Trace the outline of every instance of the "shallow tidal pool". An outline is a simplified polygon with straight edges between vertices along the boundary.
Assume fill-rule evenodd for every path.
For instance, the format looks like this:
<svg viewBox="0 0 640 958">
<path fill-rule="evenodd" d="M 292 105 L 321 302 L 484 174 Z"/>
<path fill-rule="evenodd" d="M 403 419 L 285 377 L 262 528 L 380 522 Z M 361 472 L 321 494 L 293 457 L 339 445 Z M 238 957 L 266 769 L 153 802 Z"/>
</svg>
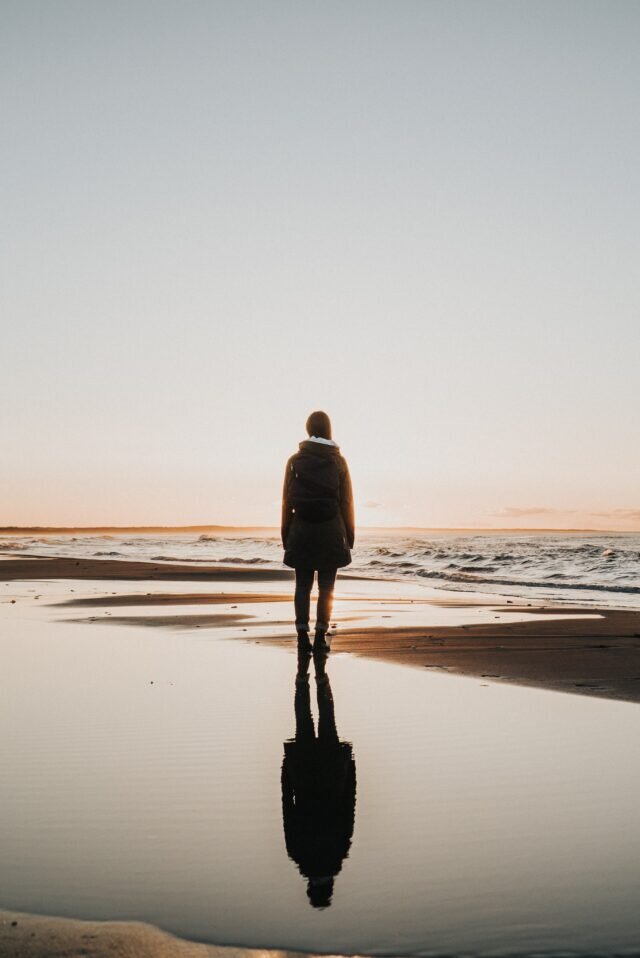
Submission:
<svg viewBox="0 0 640 958">
<path fill-rule="evenodd" d="M 152 923 L 187 938 L 216 943 L 339 953 L 448 955 L 601 954 L 640 951 L 640 772 L 636 756 L 640 732 L 640 709 L 634 705 L 528 689 L 334 654 L 320 673 L 320 713 L 313 664 L 298 682 L 296 650 L 246 642 L 218 628 L 184 632 L 51 621 L 43 609 L 25 604 L 3 616 L 0 773 L 1 905 L 15 910 L 94 919 L 136 919 Z"/>
</svg>

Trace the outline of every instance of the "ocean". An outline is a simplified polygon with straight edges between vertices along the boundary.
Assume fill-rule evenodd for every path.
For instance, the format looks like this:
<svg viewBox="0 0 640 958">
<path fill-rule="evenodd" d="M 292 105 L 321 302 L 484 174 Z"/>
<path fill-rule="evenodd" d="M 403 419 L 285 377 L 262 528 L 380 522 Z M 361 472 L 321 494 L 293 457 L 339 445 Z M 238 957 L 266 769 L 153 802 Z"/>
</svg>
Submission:
<svg viewBox="0 0 640 958">
<path fill-rule="evenodd" d="M 640 533 L 449 532 L 414 530 L 360 530 L 349 571 L 362 576 L 407 579 L 447 591 L 477 592 L 621 608 L 640 608 Z M 28 556 L 65 556 L 190 563 L 218 563 L 228 565 L 261 565 L 269 568 L 282 567 L 282 550 L 277 530 L 226 529 L 192 533 L 167 531 L 144 533 L 111 532 L 102 534 L 71 533 L 67 534 L 3 535 L 0 539 L 0 554 Z"/>
</svg>

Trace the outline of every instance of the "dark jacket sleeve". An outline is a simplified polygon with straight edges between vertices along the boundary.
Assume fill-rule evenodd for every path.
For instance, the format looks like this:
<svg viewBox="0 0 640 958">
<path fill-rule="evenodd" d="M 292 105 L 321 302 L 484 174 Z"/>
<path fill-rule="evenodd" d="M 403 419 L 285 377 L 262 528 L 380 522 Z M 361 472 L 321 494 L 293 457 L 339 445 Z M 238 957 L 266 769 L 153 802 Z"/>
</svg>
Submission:
<svg viewBox="0 0 640 958">
<path fill-rule="evenodd" d="M 291 505 L 289 489 L 290 489 L 291 465 L 291 460 L 288 460 L 285 469 L 282 497 L 281 526 L 281 536 L 283 547 L 286 548 L 287 537 L 291 520 Z"/>
<path fill-rule="evenodd" d="M 350 474 L 348 466 L 345 460 L 343 460 L 344 468 L 340 489 L 340 507 L 345 526 L 349 548 L 352 549 L 354 545 L 355 531 L 355 525 L 354 506 L 352 486 Z"/>
</svg>

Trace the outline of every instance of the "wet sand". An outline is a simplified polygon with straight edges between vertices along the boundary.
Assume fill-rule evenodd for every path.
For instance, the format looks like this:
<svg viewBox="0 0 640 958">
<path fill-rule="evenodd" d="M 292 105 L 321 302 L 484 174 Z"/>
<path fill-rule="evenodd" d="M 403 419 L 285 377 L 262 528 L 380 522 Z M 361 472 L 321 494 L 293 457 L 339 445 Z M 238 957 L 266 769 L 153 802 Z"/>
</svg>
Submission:
<svg viewBox="0 0 640 958">
<path fill-rule="evenodd" d="M 61 557 L 23 557 L 0 560 L 0 581 L 56 579 L 73 579 L 154 580 L 227 581 L 239 579 L 258 581 L 293 580 L 292 570 L 262 569 L 255 567 L 238 569 L 234 567 L 201 565 L 197 564 L 160 563 L 141 561 L 128 561 L 108 559 L 80 559 Z"/>
<path fill-rule="evenodd" d="M 337 591 L 336 632 L 332 646 L 334 653 L 352 653 L 408 666 L 446 671 L 478 678 L 635 702 L 640 700 L 640 612 L 549 605 L 467 594 L 452 595 L 402 583 L 365 579 L 341 573 Z M 35 580 L 126 580 L 134 582 L 234 582 L 233 591 L 200 592 L 186 591 L 79 595 L 70 588 L 59 597 L 56 607 L 71 614 L 83 610 L 84 617 L 78 621 L 186 630 L 238 626 L 242 638 L 271 643 L 292 643 L 291 590 L 268 591 L 268 583 L 292 579 L 290 570 L 122 561 L 99 559 L 13 558 L 0 561 L 0 581 Z M 189 613 L 188 607 L 207 605 L 223 607 L 212 613 Z M 269 619 L 268 635 L 259 631 L 270 613 L 261 608 L 266 602 L 278 617 Z M 369 593 L 341 598 L 341 594 L 359 586 Z M 129 615 L 112 614 L 120 607 L 132 609 Z M 410 622 L 406 622 L 405 610 L 411 610 Z M 349 585 L 343 590 L 339 584 L 347 579 Z M 102 614 L 85 615 L 92 608 Z"/>
<path fill-rule="evenodd" d="M 536 609 L 536 615 L 546 615 L 550 618 L 503 623 L 496 621 L 503 608 L 496 605 L 494 622 L 449 627 L 379 628 L 347 628 L 336 636 L 332 648 L 337 652 L 343 651 L 417 667 L 450 671 L 457 674 L 554 690 L 636 702 L 640 701 L 640 613 L 633 611 L 600 611 L 594 618 L 592 609 L 562 608 L 563 619 L 552 618 L 560 611 L 556 608 Z M 508 607 L 509 614 L 521 612 L 526 617 L 529 608 Z"/>
<path fill-rule="evenodd" d="M 95 922 L 64 918 L 31 915 L 18 912 L 0 911 L 0 958 L 89 958 L 190 958 L 260 958 L 266 954 L 274 958 L 294 957 L 297 953 L 284 951 L 264 951 L 207 945 L 180 939 L 151 925 L 137 922 Z"/>
</svg>

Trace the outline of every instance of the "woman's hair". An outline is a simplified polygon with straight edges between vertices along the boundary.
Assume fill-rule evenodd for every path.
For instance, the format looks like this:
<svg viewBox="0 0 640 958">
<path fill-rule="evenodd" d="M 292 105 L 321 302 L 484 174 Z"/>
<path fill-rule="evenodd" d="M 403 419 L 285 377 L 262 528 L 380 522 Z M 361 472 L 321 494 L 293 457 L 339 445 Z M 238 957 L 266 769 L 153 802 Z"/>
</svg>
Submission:
<svg viewBox="0 0 640 958">
<path fill-rule="evenodd" d="M 322 411 L 314 411 L 309 416 L 306 423 L 307 435 L 329 440 L 332 438 L 331 423 L 328 415 Z"/>
</svg>

